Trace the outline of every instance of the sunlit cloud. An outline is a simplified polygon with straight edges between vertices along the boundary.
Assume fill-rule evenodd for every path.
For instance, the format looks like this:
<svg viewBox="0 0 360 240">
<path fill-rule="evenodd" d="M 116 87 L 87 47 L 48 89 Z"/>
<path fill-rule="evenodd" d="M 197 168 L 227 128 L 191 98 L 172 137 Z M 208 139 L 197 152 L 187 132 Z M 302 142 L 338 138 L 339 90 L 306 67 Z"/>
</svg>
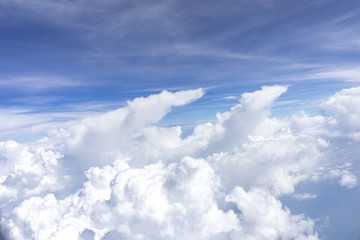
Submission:
<svg viewBox="0 0 360 240">
<path fill-rule="evenodd" d="M 350 102 L 343 98 L 355 100 L 359 97 L 357 88 L 342 90 L 323 103 L 324 115 L 309 116 L 304 113 L 283 118 L 271 118 L 271 108 L 278 97 L 287 91 L 287 86 L 263 86 L 259 91 L 242 93 L 239 103 L 226 112 L 219 113 L 215 122 L 198 124 L 190 136 L 181 137 L 181 126 L 161 127 L 154 125 L 175 107 L 188 104 L 201 98 L 204 93 L 203 89 L 161 93 L 128 101 L 126 106 L 115 110 L 64 123 L 49 131 L 46 137 L 24 144 L 9 140 L 0 143 L 0 150 L 2 165 L 0 182 L 2 219 L 6 235 L 12 239 L 42 239 L 83 238 L 88 235 L 93 239 L 115 239 L 122 237 L 129 239 L 217 239 L 262 238 L 319 239 L 318 221 L 306 215 L 293 213 L 289 207 L 283 205 L 280 197 L 289 195 L 299 200 L 314 201 L 321 193 L 296 193 L 297 186 L 303 183 L 328 181 L 334 179 L 338 185 L 350 190 L 357 187 L 357 173 L 351 169 L 353 158 L 346 158 L 335 149 L 342 148 L 350 154 L 356 154 L 349 143 L 358 144 L 358 139 L 351 138 L 349 132 L 359 132 L 359 125 L 339 125 L 335 120 L 349 116 Z M 360 114 L 353 112 L 354 118 Z M 327 221 L 324 215 L 322 221 Z"/>
</svg>

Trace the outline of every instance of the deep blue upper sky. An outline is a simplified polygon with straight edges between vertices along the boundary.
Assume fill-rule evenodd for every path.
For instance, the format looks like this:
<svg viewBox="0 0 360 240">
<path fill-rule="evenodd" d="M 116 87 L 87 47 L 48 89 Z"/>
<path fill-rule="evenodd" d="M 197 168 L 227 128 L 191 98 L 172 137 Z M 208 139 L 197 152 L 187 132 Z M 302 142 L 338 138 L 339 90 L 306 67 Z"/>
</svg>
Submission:
<svg viewBox="0 0 360 240">
<path fill-rule="evenodd" d="M 72 103 L 92 107 L 94 102 L 103 104 L 120 103 L 128 99 L 164 90 L 190 89 L 201 87 L 207 89 L 207 95 L 198 106 L 209 106 L 217 111 L 229 105 L 229 96 L 237 96 L 244 91 L 252 91 L 263 85 L 280 84 L 290 85 L 289 92 L 281 99 L 288 100 L 308 99 L 302 102 L 309 108 L 322 99 L 345 87 L 358 86 L 360 79 L 359 61 L 360 57 L 360 2 L 355 0 L 337 1 L 322 0 L 316 1 L 270 1 L 266 0 L 246 1 L 100 1 L 24 1 L 2 0 L 0 7 L 0 109 L 29 109 L 33 112 L 56 111 L 71 111 Z"/>
</svg>

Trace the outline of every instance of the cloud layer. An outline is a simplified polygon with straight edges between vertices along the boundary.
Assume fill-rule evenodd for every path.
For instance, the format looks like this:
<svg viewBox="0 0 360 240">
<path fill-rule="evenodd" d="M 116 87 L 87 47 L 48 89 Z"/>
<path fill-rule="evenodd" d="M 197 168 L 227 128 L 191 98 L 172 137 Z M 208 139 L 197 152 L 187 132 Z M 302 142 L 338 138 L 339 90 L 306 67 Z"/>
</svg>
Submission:
<svg viewBox="0 0 360 240">
<path fill-rule="evenodd" d="M 322 115 L 311 116 L 303 112 L 280 119 L 271 116 L 271 108 L 275 100 L 288 90 L 286 86 L 263 86 L 259 91 L 242 94 L 239 103 L 228 111 L 217 115 L 215 123 L 204 123 L 196 126 L 192 134 L 184 138 L 180 127 L 161 127 L 154 125 L 175 107 L 187 104 L 200 98 L 205 93 L 202 89 L 183 91 L 173 93 L 164 91 L 159 94 L 135 99 L 122 108 L 65 125 L 61 128 L 52 130 L 48 136 L 36 142 L 25 144 L 9 141 L 0 143 L 0 183 L 1 224 L 6 235 L 12 239 L 205 239 L 319 239 L 318 221 L 304 214 L 294 213 L 280 201 L 282 196 L 290 196 L 307 202 L 317 197 L 314 193 L 297 193 L 298 184 L 325 181 L 336 181 L 340 185 L 350 189 L 357 186 L 358 174 L 353 167 L 358 161 L 359 151 L 356 147 L 360 140 L 359 110 L 360 88 L 345 89 L 335 94 L 321 105 Z"/>
</svg>

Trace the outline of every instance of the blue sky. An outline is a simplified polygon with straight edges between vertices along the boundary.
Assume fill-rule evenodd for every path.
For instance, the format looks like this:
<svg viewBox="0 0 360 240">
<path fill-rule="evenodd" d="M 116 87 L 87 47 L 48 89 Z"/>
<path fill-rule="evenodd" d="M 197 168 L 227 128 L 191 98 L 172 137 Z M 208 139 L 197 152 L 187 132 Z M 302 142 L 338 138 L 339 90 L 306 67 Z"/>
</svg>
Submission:
<svg viewBox="0 0 360 240">
<path fill-rule="evenodd" d="M 66 109 L 66 105 L 76 103 L 86 104 L 94 101 L 105 103 L 121 102 L 135 97 L 158 92 L 163 89 L 174 90 L 208 88 L 208 101 L 232 95 L 237 96 L 244 91 L 256 89 L 260 86 L 278 83 L 291 86 L 292 91 L 284 97 L 295 100 L 306 97 L 310 102 L 322 99 L 345 87 L 357 86 L 359 81 L 358 61 L 359 57 L 359 2 L 349 1 L 154 1 L 134 1 L 130 2 L 106 1 L 89 3 L 81 1 L 44 2 L 40 1 L 2 1 L 0 12 L 0 63 L 1 108 L 23 107 L 43 111 L 61 111 Z"/>
<path fill-rule="evenodd" d="M 32 218 L 31 209 L 26 212 L 26 203 L 50 202 L 59 215 L 81 219 L 77 212 L 61 213 L 61 209 L 69 208 L 67 199 L 79 197 L 90 201 L 84 211 L 90 216 L 93 212 L 104 213 L 106 207 L 99 207 L 88 199 L 97 199 L 103 191 L 88 197 L 90 182 L 101 187 L 117 181 L 116 175 L 128 167 L 134 188 L 131 196 L 145 206 L 158 206 L 137 190 L 149 189 L 135 183 L 152 182 L 151 188 L 160 182 L 147 177 L 157 171 L 162 180 L 172 175 L 190 192 L 175 192 L 183 209 L 188 210 L 188 200 L 180 197 L 187 194 L 197 199 L 195 212 L 208 202 L 226 224 L 204 223 L 205 235 L 198 236 L 184 225 L 172 222 L 177 237 L 155 234 L 145 226 L 154 226 L 157 232 L 169 234 L 157 221 L 162 212 L 141 219 L 142 209 L 132 208 L 137 220 L 113 213 L 116 219 L 125 220 L 129 231 L 115 221 L 107 226 L 109 233 L 101 228 L 100 220 L 78 228 L 73 236 L 89 234 L 105 239 L 124 237 L 134 239 L 142 234 L 149 239 L 184 239 L 190 235 L 195 239 L 231 239 L 253 237 L 260 239 L 266 231 L 274 232 L 285 239 L 297 232 L 311 239 L 359 239 L 358 225 L 360 218 L 353 213 L 359 200 L 359 178 L 360 104 L 360 1 L 315 0 L 311 1 L 272 0 L 134 1 L 78 1 L 0 0 L 0 163 L 5 166 L 0 174 L 0 209 L 4 214 L 5 235 L 20 239 L 49 239 L 37 227 L 46 216 Z M 266 206 L 280 216 L 286 227 L 262 226 L 268 217 L 260 206 Z M 195 216 L 181 215 L 183 222 L 203 221 L 201 212 Z M 73 220 L 63 217 L 50 226 L 57 229 Z M 203 191 L 209 194 L 209 201 L 191 193 Z M 199 180 L 191 174 L 198 171 L 209 178 Z M 118 207 L 126 201 L 118 195 L 113 204 Z M 176 168 L 184 170 L 189 176 L 183 180 Z M 220 191 L 211 179 L 221 179 Z M 252 211 L 258 213 L 265 219 L 257 219 L 251 215 Z M 212 189 L 196 189 L 199 182 Z M 179 212 L 167 210 L 169 216 L 178 216 Z M 168 194 L 159 198 L 172 199 L 170 187 Z M 292 213 L 280 207 L 278 203 L 288 206 Z M 169 200 L 167 209 L 176 209 Z M 106 189 L 116 196 L 116 188 Z M 250 203 L 257 201 L 263 203 L 256 207 Z M 215 236 L 208 233 L 217 228 Z M 193 166 L 189 163 L 188 157 L 193 158 Z M 170 184 L 164 180 L 163 187 Z"/>
</svg>

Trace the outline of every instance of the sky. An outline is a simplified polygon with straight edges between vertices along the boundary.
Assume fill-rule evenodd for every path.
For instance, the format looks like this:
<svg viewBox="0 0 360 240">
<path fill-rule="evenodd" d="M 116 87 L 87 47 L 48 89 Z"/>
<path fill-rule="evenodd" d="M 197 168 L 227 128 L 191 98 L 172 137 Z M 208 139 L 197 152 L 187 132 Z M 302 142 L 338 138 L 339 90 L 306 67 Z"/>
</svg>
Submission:
<svg viewBox="0 0 360 240">
<path fill-rule="evenodd" d="M 341 1 L 327 0 L 303 1 L 272 0 L 130 1 L 77 1 L 1 0 L 0 6 L 0 225 L 4 236 L 9 239 L 184 239 L 218 239 L 360 239 L 359 194 L 358 187 L 360 146 L 360 1 L 350 0 Z"/>
</svg>

